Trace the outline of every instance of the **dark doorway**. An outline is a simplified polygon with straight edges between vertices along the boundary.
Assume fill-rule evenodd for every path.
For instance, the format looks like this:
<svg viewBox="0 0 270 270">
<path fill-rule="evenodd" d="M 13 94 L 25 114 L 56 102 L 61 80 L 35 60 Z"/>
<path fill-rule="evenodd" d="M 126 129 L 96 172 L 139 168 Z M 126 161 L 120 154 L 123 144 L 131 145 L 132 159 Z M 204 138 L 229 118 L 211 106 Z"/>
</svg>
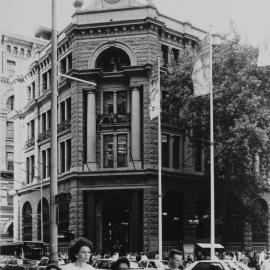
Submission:
<svg viewBox="0 0 270 270">
<path fill-rule="evenodd" d="M 162 219 L 163 225 L 163 240 L 166 241 L 178 241 L 183 240 L 184 234 L 183 228 L 184 224 L 184 202 L 183 198 L 179 192 L 177 191 L 171 191 L 167 192 L 163 199 Z"/>
<path fill-rule="evenodd" d="M 113 198 L 108 201 L 104 204 L 103 211 L 102 219 L 103 229 L 103 248 L 107 251 L 111 251 L 116 250 L 121 251 L 129 249 L 130 243 L 130 223 L 131 209 L 130 204 L 126 201 L 120 198 Z"/>
</svg>

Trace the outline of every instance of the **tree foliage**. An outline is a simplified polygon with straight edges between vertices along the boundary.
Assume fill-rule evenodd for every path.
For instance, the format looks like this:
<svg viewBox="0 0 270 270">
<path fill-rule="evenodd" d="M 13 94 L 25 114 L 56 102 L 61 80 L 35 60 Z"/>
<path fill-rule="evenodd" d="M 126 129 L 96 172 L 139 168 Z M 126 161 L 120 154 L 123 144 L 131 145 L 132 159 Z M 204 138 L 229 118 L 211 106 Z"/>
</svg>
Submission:
<svg viewBox="0 0 270 270">
<path fill-rule="evenodd" d="M 258 55 L 257 49 L 247 44 L 242 44 L 238 35 L 235 32 L 233 36 L 225 36 L 221 44 L 213 46 L 213 83 L 214 105 L 215 174 L 217 206 L 216 210 L 220 218 L 224 220 L 237 211 L 247 218 L 258 216 L 257 203 L 259 198 L 265 190 L 267 174 L 263 169 L 262 163 L 269 150 L 270 144 L 269 138 L 270 132 L 270 69 L 266 67 L 258 67 L 256 63 Z M 193 97 L 193 89 L 191 77 L 193 65 L 193 52 L 191 48 L 187 48 L 182 51 L 178 62 L 171 65 L 166 73 L 161 74 L 161 88 L 166 94 L 163 103 L 164 113 L 171 117 L 178 116 L 183 129 L 188 130 L 193 143 L 202 143 L 207 154 L 207 161 L 206 174 L 209 173 L 209 95 L 198 97 Z M 256 173 L 256 158 L 258 154 L 261 159 L 261 169 L 260 174 Z M 209 183 L 208 176 L 205 183 Z M 267 160 L 265 165 L 269 167 Z"/>
</svg>

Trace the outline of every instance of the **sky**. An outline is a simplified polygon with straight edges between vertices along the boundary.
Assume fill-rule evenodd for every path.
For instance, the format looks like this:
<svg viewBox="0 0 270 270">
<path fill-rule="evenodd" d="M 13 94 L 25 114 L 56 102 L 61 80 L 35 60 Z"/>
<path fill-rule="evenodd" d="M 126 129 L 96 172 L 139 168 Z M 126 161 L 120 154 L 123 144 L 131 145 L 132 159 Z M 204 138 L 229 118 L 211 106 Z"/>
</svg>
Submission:
<svg viewBox="0 0 270 270">
<path fill-rule="evenodd" d="M 256 46 L 259 42 L 265 38 L 268 31 L 270 34 L 270 15 L 269 17 L 270 4 L 270 0 L 152 0 L 160 12 L 181 21 L 188 21 L 195 26 L 205 30 L 209 29 L 209 25 L 212 25 L 213 32 L 223 33 L 229 30 L 230 20 L 234 23 L 244 40 Z M 51 27 L 51 0 L 0 0 L 0 30 L 11 32 L 27 36 L 33 36 L 34 30 L 37 26 Z M 74 0 L 57 0 L 57 27 L 60 32 L 64 27 L 70 23 L 70 19 L 75 10 L 73 6 Z M 88 5 L 91 0 L 85 0 L 84 8 Z M 147 0 L 138 0 L 142 2 Z"/>
</svg>

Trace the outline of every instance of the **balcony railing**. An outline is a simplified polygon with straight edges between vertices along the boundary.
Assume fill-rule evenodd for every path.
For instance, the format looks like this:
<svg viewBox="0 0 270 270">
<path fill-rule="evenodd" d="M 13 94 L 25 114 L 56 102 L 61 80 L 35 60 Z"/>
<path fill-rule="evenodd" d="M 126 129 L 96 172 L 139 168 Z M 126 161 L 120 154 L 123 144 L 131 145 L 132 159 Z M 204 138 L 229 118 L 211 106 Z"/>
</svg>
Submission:
<svg viewBox="0 0 270 270">
<path fill-rule="evenodd" d="M 57 131 L 60 132 L 66 130 L 71 127 L 71 120 L 69 119 L 67 120 L 66 120 L 62 122 L 59 124 L 58 123 Z"/>
<path fill-rule="evenodd" d="M 130 124 L 131 122 L 131 114 L 129 113 L 125 113 L 127 114 L 122 115 L 124 114 L 98 114 L 97 117 L 97 123 L 99 126 L 102 125 L 111 125 L 126 124 Z"/>
<path fill-rule="evenodd" d="M 34 146 L 35 142 L 35 137 L 31 137 L 33 138 L 28 139 L 25 144 L 25 148 L 30 148 L 28 147 Z"/>
<path fill-rule="evenodd" d="M 40 142 L 50 137 L 51 135 L 51 130 L 47 130 L 39 134 L 37 141 Z"/>
</svg>

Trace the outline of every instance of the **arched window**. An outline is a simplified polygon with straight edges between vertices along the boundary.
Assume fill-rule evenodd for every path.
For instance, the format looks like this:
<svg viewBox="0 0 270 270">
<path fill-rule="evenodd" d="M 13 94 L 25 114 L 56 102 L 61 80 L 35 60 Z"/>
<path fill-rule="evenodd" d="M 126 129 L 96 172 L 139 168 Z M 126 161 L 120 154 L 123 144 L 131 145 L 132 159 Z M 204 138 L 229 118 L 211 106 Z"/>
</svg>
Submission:
<svg viewBox="0 0 270 270">
<path fill-rule="evenodd" d="M 27 50 L 27 57 L 31 57 L 31 51 L 29 50 Z"/>
<path fill-rule="evenodd" d="M 6 46 L 7 53 L 11 53 L 11 46 L 9 45 Z"/>
<path fill-rule="evenodd" d="M 14 100 L 14 95 L 10 96 L 7 100 L 7 104 L 6 102 L 7 109 L 12 110 L 14 110 L 14 102 L 15 98 Z"/>
<path fill-rule="evenodd" d="M 24 48 L 21 48 L 20 51 L 20 56 L 24 56 L 25 50 L 24 52 Z"/>
<path fill-rule="evenodd" d="M 37 210 L 38 216 L 38 239 L 41 240 L 41 221 L 42 221 L 43 239 L 44 242 L 49 242 L 50 237 L 49 234 L 49 206 L 48 202 L 44 197 L 42 200 L 42 204 L 41 206 L 41 201 L 39 202 L 38 207 L 38 212 Z M 42 217 L 42 220 L 41 219 Z"/>
<path fill-rule="evenodd" d="M 18 48 L 16 47 L 13 48 L 13 53 L 14 55 L 18 55 Z"/>
<path fill-rule="evenodd" d="M 23 207 L 22 216 L 22 235 L 23 241 L 32 241 L 32 208 L 29 202 L 26 202 Z"/>
<path fill-rule="evenodd" d="M 116 72 L 122 70 L 124 66 L 130 66 L 130 60 L 128 55 L 124 51 L 120 49 L 115 47 L 112 47 L 102 52 L 98 57 L 96 61 L 96 66 L 97 68 L 101 68 L 104 72 Z"/>
</svg>

